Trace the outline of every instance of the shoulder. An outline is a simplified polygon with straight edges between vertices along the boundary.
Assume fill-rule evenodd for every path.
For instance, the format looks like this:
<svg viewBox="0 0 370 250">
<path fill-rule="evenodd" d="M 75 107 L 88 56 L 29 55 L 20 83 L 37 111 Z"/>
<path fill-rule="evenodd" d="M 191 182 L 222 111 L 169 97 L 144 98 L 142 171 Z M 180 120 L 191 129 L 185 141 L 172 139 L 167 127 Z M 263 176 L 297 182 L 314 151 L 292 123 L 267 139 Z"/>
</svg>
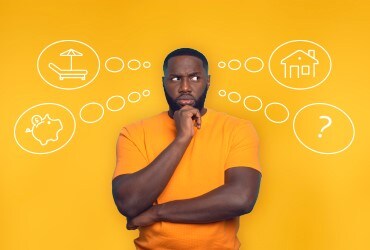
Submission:
<svg viewBox="0 0 370 250">
<path fill-rule="evenodd" d="M 156 124 L 157 124 L 164 119 L 167 114 L 165 111 L 162 112 L 152 116 L 126 125 L 121 128 L 121 133 L 130 134 L 128 135 L 138 134 L 142 134 L 144 131 L 146 127 L 152 127 Z"/>
<path fill-rule="evenodd" d="M 210 115 L 212 127 L 219 126 L 222 131 L 223 135 L 227 135 L 231 138 L 233 138 L 237 140 L 248 137 L 254 140 L 258 140 L 258 135 L 256 130 L 253 124 L 250 120 L 231 115 L 226 113 L 212 110 L 211 110 Z"/>
<path fill-rule="evenodd" d="M 234 128 L 246 126 L 252 126 L 253 128 L 253 123 L 249 120 L 235 116 L 229 114 L 224 112 L 217 111 L 210 109 L 209 108 L 210 115 L 213 121 L 216 122 L 222 123 L 223 125 L 228 127 L 230 128 Z"/>
</svg>

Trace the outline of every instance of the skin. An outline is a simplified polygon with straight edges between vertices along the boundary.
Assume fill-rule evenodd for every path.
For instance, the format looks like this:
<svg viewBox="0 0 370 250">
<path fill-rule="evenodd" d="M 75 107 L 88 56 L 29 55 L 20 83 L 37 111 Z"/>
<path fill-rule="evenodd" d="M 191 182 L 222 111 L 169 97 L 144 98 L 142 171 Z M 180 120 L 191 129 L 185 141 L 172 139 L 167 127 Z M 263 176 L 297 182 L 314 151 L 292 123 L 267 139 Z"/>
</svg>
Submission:
<svg viewBox="0 0 370 250">
<path fill-rule="evenodd" d="M 204 68 L 201 60 L 193 56 L 176 56 L 168 60 L 168 67 L 162 80 L 167 101 L 169 105 L 168 115 L 175 120 L 177 134 L 173 142 L 169 145 L 146 167 L 134 173 L 117 176 L 112 183 L 113 196 L 118 209 L 127 219 L 127 229 L 131 230 L 150 225 L 156 222 L 163 221 L 178 223 L 210 223 L 230 219 L 248 213 L 252 210 L 258 195 L 261 176 L 260 172 L 247 166 L 236 166 L 225 171 L 225 184 L 203 195 L 189 199 L 172 201 L 163 204 L 153 205 L 168 183 L 182 157 L 194 134 L 194 126 L 201 130 L 202 117 L 208 110 L 203 106 L 206 94 L 210 84 L 210 77 Z"/>
</svg>

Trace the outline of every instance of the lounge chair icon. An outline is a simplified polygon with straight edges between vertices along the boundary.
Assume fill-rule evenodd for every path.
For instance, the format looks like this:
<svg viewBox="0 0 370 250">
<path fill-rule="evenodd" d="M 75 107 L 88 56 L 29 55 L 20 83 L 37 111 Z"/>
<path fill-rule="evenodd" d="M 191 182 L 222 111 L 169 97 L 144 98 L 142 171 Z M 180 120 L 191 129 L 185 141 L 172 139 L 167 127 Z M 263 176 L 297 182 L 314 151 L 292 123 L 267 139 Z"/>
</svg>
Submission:
<svg viewBox="0 0 370 250">
<path fill-rule="evenodd" d="M 66 78 L 80 78 L 81 80 L 85 80 L 87 75 L 88 71 L 83 69 L 73 69 L 72 64 L 72 58 L 75 56 L 83 56 L 83 54 L 73 49 L 70 49 L 61 53 L 60 52 L 60 56 L 69 56 L 70 58 L 70 69 L 61 69 L 56 65 L 53 63 L 49 63 L 48 67 L 52 70 L 59 75 L 59 79 L 62 80 Z"/>
<path fill-rule="evenodd" d="M 60 69 L 59 67 L 52 63 L 49 63 L 49 68 L 51 69 L 59 75 L 59 79 L 62 80 L 63 80 L 66 78 L 79 78 L 84 81 L 87 74 L 88 71 L 86 70 L 70 70 Z"/>
</svg>

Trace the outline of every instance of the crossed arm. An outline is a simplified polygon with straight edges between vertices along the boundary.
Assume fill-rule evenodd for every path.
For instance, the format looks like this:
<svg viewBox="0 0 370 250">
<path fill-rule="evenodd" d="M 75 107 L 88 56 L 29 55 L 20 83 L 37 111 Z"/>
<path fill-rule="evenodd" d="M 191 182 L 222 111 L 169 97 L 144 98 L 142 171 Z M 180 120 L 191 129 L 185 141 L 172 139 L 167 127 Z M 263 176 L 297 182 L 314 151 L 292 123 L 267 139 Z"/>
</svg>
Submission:
<svg viewBox="0 0 370 250">
<path fill-rule="evenodd" d="M 173 114 L 176 126 L 176 137 L 173 142 L 169 145 L 148 165 L 144 168 L 134 173 L 120 175 L 113 179 L 112 185 L 113 197 L 118 209 L 123 215 L 127 217 L 127 229 L 135 229 L 140 226 L 147 226 L 159 221 L 165 221 L 179 223 L 209 223 L 228 219 L 248 213 L 252 210 L 257 198 L 258 194 L 261 176 L 260 172 L 247 166 L 237 166 L 230 168 L 225 171 L 225 181 L 223 185 L 207 193 L 197 197 L 189 199 L 172 201 L 157 205 L 153 205 L 166 186 L 185 152 L 194 134 L 193 128 L 194 124 L 193 119 L 195 119 L 198 129 L 200 129 L 201 117 L 199 110 L 189 106 L 185 106 Z M 119 140 L 117 146 L 117 153 L 121 153 L 120 146 L 121 144 Z M 121 157 L 117 157 L 119 166 Z M 247 129 L 247 127 L 240 127 L 240 129 Z M 238 144 L 245 145 L 238 140 Z"/>
<path fill-rule="evenodd" d="M 207 193 L 197 197 L 189 199 L 173 201 L 153 206 L 154 202 L 166 186 L 183 155 L 189 142 L 175 140 L 151 163 L 143 169 L 132 174 L 126 174 L 118 176 L 114 179 L 112 184 L 113 190 L 113 197 L 120 212 L 128 218 L 127 229 L 135 229 L 140 226 L 147 226 L 159 221 L 165 221 L 177 223 L 209 223 L 228 219 L 248 213 L 252 210 L 257 198 L 259 190 L 261 175 L 257 170 L 244 166 L 236 166 L 225 171 L 225 184 Z"/>
<path fill-rule="evenodd" d="M 258 195 L 261 174 L 256 170 L 246 167 L 235 167 L 225 171 L 226 180 L 225 184 L 203 195 L 191 199 L 177 200 L 153 206 L 133 219 L 128 219 L 127 229 L 135 229 L 139 226 L 146 226 L 158 221 L 165 221 L 177 223 L 210 223 L 230 219 L 248 213 L 252 210 Z"/>
</svg>

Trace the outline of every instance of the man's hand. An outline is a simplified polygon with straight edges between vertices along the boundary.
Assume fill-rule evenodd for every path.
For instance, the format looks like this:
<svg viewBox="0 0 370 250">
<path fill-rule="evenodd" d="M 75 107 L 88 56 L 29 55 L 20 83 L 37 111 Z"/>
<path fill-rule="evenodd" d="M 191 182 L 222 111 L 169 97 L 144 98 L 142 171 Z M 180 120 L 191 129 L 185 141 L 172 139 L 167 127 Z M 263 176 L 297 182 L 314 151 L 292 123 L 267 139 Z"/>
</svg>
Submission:
<svg viewBox="0 0 370 250">
<path fill-rule="evenodd" d="M 199 110 L 191 106 L 187 105 L 185 105 L 179 110 L 174 113 L 174 117 L 173 117 L 175 121 L 177 132 L 177 139 L 184 139 L 190 141 L 194 135 L 194 121 L 195 119 L 195 124 L 199 130 L 201 126 L 201 115 Z"/>
<path fill-rule="evenodd" d="M 133 218 L 127 218 L 127 223 L 126 228 L 129 230 L 134 230 L 138 228 L 138 227 L 142 227 L 149 226 L 153 224 L 158 221 L 159 221 L 158 212 L 158 205 L 155 205 L 150 208 L 139 215 Z"/>
</svg>

